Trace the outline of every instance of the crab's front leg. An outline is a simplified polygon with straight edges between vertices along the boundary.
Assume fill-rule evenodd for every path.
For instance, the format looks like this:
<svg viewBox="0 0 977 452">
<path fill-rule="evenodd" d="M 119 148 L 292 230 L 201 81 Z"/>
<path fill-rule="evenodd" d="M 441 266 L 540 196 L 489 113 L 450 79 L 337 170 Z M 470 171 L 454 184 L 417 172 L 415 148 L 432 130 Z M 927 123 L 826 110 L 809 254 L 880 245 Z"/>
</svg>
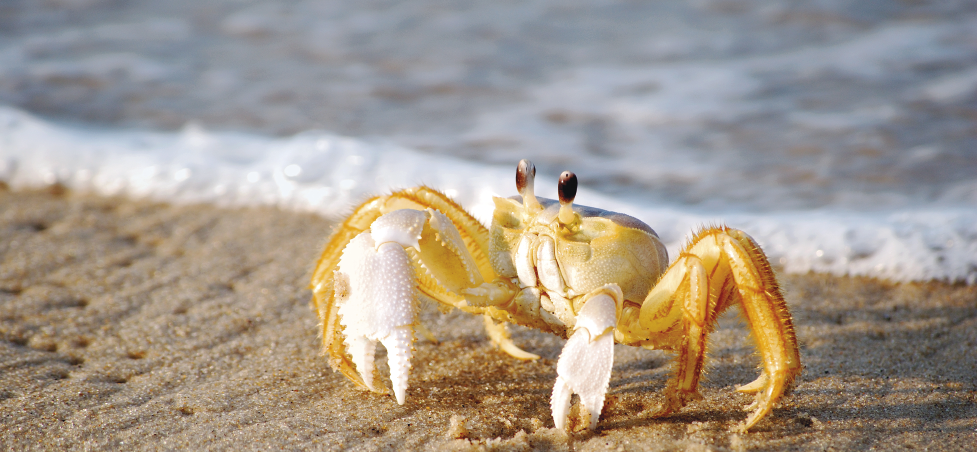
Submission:
<svg viewBox="0 0 977 452">
<path fill-rule="evenodd" d="M 574 329 L 562 352 L 557 365 L 557 377 L 551 399 L 551 407 L 555 428 L 564 431 L 572 394 L 577 393 L 580 398 L 580 403 L 584 418 L 589 418 L 589 429 L 596 428 L 610 379 L 613 360 L 614 328 L 620 315 L 623 299 L 622 291 L 617 285 L 611 284 L 600 288 L 586 295 L 586 300 L 577 315 Z"/>
<path fill-rule="evenodd" d="M 375 348 L 378 341 L 386 347 L 393 390 L 399 404 L 405 403 L 414 338 L 413 329 L 416 321 L 418 293 L 425 289 L 431 293 L 436 279 L 438 286 L 458 291 L 460 287 L 470 287 L 483 281 L 457 232 L 444 215 L 432 210 L 402 209 L 382 215 L 371 224 L 370 230 L 359 234 L 344 247 L 334 278 L 335 294 L 339 307 L 338 312 L 345 337 L 346 349 L 363 383 L 368 389 L 378 391 L 373 382 Z M 432 265 L 417 267 L 421 263 L 440 262 L 449 260 L 452 266 Z M 418 276 L 417 270 L 425 273 Z"/>
</svg>

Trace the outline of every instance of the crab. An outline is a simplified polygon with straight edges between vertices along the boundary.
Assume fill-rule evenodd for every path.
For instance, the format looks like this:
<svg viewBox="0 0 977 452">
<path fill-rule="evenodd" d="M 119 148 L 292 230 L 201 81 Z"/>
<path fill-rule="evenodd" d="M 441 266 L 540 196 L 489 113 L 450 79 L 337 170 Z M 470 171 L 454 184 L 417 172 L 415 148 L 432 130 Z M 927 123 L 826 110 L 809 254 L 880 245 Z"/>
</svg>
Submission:
<svg viewBox="0 0 977 452">
<path fill-rule="evenodd" d="M 374 355 L 378 341 L 386 347 L 392 389 L 399 405 L 405 404 L 415 333 L 432 337 L 417 319 L 421 300 L 483 316 L 488 338 L 503 351 L 520 360 L 540 358 L 515 346 L 506 324 L 512 323 L 540 330 L 568 339 L 556 364 L 557 376 L 550 403 L 555 428 L 565 431 L 572 395 L 578 393 L 582 423 L 592 430 L 596 428 L 610 380 L 615 343 L 674 352 L 674 371 L 664 390 L 664 401 L 653 416 L 674 414 L 690 401 L 701 399 L 698 390 L 709 333 L 724 310 L 737 304 L 751 331 L 763 365 L 758 379 L 736 389 L 756 395 L 740 428 L 744 432 L 763 419 L 791 388 L 801 369 L 798 346 L 790 314 L 769 263 L 756 241 L 742 231 L 721 226 L 700 229 L 669 266 L 666 250 L 655 231 L 640 220 L 624 214 L 573 204 L 577 189 L 576 175 L 564 171 L 558 182 L 559 201 L 534 196 L 535 165 L 525 159 L 517 166 L 516 185 L 520 196 L 494 198 L 495 208 L 489 230 L 443 193 L 423 185 L 365 201 L 334 231 L 316 265 L 311 282 L 313 308 L 321 319 L 323 349 L 333 368 L 364 389 L 386 394 L 386 387 L 374 382 Z"/>
</svg>

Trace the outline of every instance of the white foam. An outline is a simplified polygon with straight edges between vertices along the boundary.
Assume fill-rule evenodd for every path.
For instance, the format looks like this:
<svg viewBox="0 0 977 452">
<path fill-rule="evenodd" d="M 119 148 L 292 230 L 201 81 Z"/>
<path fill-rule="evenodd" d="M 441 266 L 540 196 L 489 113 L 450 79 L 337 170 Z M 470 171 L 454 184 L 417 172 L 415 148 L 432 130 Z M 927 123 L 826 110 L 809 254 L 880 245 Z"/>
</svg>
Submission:
<svg viewBox="0 0 977 452">
<path fill-rule="evenodd" d="M 180 203 L 212 203 L 224 206 L 272 205 L 292 210 L 314 212 L 337 219 L 368 195 L 420 184 L 441 188 L 486 223 L 491 217 L 493 195 L 515 195 L 514 165 L 494 166 L 423 154 L 388 143 L 363 141 L 322 132 L 307 132 L 286 138 L 208 131 L 191 125 L 176 133 L 81 128 L 52 124 L 15 109 L 0 107 L 0 180 L 17 189 L 60 183 L 76 191 Z M 967 206 L 858 212 L 835 208 L 761 213 L 727 212 L 718 217 L 687 207 L 626 203 L 581 186 L 575 202 L 632 214 L 656 228 L 673 257 L 684 239 L 698 225 L 722 222 L 749 232 L 760 243 L 773 261 L 790 273 L 825 272 L 840 275 L 863 275 L 901 281 L 945 280 L 977 283 L 977 211 Z M 556 197 L 555 176 L 539 174 L 536 185 L 539 196 Z"/>
</svg>

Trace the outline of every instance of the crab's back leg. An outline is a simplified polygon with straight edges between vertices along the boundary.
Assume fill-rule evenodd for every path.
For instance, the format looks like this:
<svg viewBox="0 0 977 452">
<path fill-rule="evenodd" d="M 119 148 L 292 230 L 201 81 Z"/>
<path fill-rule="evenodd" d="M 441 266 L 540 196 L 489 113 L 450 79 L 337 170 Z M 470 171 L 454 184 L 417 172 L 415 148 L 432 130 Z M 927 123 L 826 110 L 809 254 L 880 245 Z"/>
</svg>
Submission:
<svg viewBox="0 0 977 452">
<path fill-rule="evenodd" d="M 640 308 L 640 321 L 634 322 L 634 311 L 625 311 L 625 323 L 639 323 L 637 330 L 644 330 L 645 334 L 678 334 L 672 346 L 679 351 L 675 376 L 666 390 L 666 402 L 659 414 L 666 414 L 681 408 L 687 400 L 693 398 L 702 370 L 705 338 L 720 313 L 733 304 L 740 304 L 760 352 L 764 369 L 759 380 L 739 389 L 745 392 L 759 392 L 755 403 L 748 408 L 753 410 L 743 428 L 748 429 L 770 412 L 801 370 L 797 343 L 791 318 L 768 261 L 753 240 L 741 231 L 725 228 L 711 228 L 699 232 L 665 273 Z"/>
<path fill-rule="evenodd" d="M 758 392 L 755 403 L 751 406 L 754 410 L 744 424 L 744 430 L 748 429 L 769 413 L 782 396 L 792 385 L 794 380 L 801 370 L 799 350 L 792 320 L 768 261 L 752 238 L 739 230 L 727 230 L 728 239 L 722 240 L 723 253 L 727 256 L 732 276 L 735 281 L 744 315 L 754 336 L 764 362 L 763 374 L 753 387 L 740 389 L 746 392 Z"/>
</svg>

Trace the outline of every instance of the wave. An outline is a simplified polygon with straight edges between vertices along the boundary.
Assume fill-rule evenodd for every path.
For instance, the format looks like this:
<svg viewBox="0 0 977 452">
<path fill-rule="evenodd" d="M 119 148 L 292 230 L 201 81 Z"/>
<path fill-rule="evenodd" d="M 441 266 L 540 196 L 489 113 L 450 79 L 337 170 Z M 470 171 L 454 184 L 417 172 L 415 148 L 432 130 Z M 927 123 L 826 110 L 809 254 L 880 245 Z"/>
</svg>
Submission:
<svg viewBox="0 0 977 452">
<path fill-rule="evenodd" d="M 177 203 L 210 203 L 220 206 L 274 205 L 287 210 L 311 212 L 338 219 L 365 197 L 399 188 L 423 184 L 438 188 L 461 203 L 483 222 L 490 222 L 493 196 L 515 195 L 514 164 L 501 166 L 421 153 L 389 142 L 364 140 L 314 130 L 282 138 L 243 133 L 215 132 L 191 125 L 178 132 L 99 129 L 55 124 L 10 107 L 0 107 L 0 180 L 15 189 L 36 188 L 58 183 L 74 191 Z M 575 200 L 579 203 L 627 213 L 646 222 L 658 232 L 673 257 L 687 236 L 700 225 L 722 223 L 747 231 L 759 242 L 772 261 L 789 273 L 823 272 L 838 275 L 859 275 L 899 281 L 939 280 L 977 284 L 977 211 L 967 204 L 865 211 L 828 206 L 804 210 L 726 211 L 710 213 L 696 207 L 617 199 L 582 186 Z M 536 191 L 543 196 L 556 197 L 556 175 L 539 174 Z"/>
</svg>

